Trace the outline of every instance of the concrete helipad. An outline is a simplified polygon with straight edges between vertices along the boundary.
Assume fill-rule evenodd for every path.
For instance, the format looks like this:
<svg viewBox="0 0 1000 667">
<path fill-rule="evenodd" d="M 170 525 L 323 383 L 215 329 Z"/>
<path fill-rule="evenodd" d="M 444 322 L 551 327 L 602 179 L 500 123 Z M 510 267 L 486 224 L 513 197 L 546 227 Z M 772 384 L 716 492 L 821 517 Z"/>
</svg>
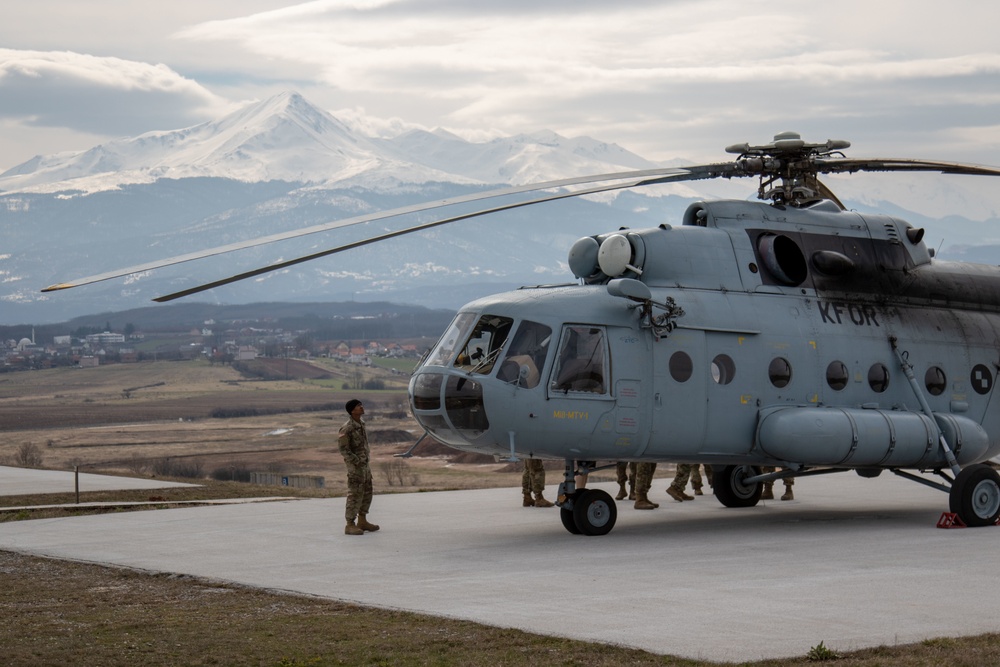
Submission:
<svg viewBox="0 0 1000 667">
<path fill-rule="evenodd" d="M 722 661 L 801 656 L 818 643 L 840 650 L 997 631 L 1000 614 L 1000 578 L 996 574 L 1000 528 L 938 530 L 935 523 L 948 504 L 946 494 L 886 474 L 871 481 L 848 473 L 798 480 L 794 502 L 769 501 L 749 509 L 725 509 L 710 495 L 682 504 L 667 500 L 664 480 L 657 480 L 652 497 L 663 504 L 658 510 L 641 512 L 619 502 L 618 526 L 605 537 L 572 536 L 563 529 L 556 509 L 521 508 L 518 488 L 376 496 L 371 517 L 383 530 L 358 537 L 343 536 L 343 499 L 287 501 L 253 505 L 188 508 L 0 524 L 0 549 L 212 578 L 569 637 L 636 647 L 663 654 Z"/>
</svg>

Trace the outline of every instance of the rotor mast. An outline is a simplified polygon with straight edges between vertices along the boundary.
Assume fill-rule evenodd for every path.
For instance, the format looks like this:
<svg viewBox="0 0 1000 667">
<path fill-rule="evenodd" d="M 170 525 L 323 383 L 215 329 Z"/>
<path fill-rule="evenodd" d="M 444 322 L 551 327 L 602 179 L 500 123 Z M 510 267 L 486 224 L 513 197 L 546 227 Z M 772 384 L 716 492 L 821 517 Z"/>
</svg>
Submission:
<svg viewBox="0 0 1000 667">
<path fill-rule="evenodd" d="M 725 149 L 727 153 L 737 154 L 736 167 L 744 175 L 758 175 L 760 180 L 758 191 L 759 199 L 782 205 L 800 206 L 822 199 L 831 199 L 840 203 L 817 178 L 817 160 L 838 155 L 843 157 L 841 150 L 850 147 L 850 142 L 845 140 L 828 140 L 822 143 L 806 143 L 796 132 L 783 132 L 776 135 L 771 143 L 752 147 L 747 143 L 731 145 Z"/>
</svg>

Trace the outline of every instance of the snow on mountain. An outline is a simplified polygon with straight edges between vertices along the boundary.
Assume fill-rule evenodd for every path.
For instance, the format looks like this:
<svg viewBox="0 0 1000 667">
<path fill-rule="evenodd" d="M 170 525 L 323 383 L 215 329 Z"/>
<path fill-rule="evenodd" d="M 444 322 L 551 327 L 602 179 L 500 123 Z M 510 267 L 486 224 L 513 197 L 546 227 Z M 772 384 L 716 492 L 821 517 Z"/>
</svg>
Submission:
<svg viewBox="0 0 1000 667">
<path fill-rule="evenodd" d="M 0 175 L 0 192 L 28 192 L 37 193 L 67 191 L 98 192 L 128 184 L 151 183 L 164 178 L 175 179 L 205 177 L 227 178 L 247 182 L 283 181 L 309 183 L 345 181 L 362 173 L 387 170 L 425 181 L 446 177 L 431 170 L 396 160 L 329 114 L 313 106 L 296 93 L 284 93 L 252 105 L 218 120 L 175 131 L 151 132 L 132 138 L 117 139 L 84 151 L 36 157 Z"/>
<path fill-rule="evenodd" d="M 372 187 L 439 181 L 462 183 L 521 183 L 606 171 L 650 168 L 656 165 L 617 146 L 587 138 L 567 139 L 549 131 L 506 138 L 480 144 L 468 142 L 446 132 L 412 131 L 391 140 L 364 137 L 327 112 L 317 108 L 296 93 L 287 92 L 246 107 L 219 120 L 175 131 L 150 132 L 136 137 L 113 140 L 85 151 L 39 156 L 0 174 L 0 192 L 50 193 L 63 191 L 98 192 L 129 184 L 152 183 L 160 179 L 215 177 L 249 182 L 284 181 L 331 187 L 357 186 Z"/>
</svg>

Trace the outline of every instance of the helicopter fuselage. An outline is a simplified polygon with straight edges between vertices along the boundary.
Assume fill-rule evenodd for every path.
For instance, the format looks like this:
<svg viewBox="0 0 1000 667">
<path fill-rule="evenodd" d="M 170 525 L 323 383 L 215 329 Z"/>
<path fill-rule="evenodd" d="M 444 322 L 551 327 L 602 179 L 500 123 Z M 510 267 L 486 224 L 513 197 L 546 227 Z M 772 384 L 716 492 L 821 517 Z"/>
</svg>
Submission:
<svg viewBox="0 0 1000 667">
<path fill-rule="evenodd" d="M 943 438 L 961 467 L 1000 453 L 1000 415 L 992 403 L 1000 336 L 1000 268 L 934 261 L 917 230 L 897 218 L 844 211 L 823 201 L 805 209 L 739 201 L 692 204 L 680 225 L 587 237 L 575 246 L 569 262 L 583 285 L 525 288 L 467 304 L 410 381 L 414 416 L 434 437 L 458 449 L 505 456 L 589 460 L 638 460 L 781 466 L 794 471 L 817 467 L 938 469 L 950 465 Z M 594 257 L 614 240 L 628 257 L 608 274 Z"/>
</svg>

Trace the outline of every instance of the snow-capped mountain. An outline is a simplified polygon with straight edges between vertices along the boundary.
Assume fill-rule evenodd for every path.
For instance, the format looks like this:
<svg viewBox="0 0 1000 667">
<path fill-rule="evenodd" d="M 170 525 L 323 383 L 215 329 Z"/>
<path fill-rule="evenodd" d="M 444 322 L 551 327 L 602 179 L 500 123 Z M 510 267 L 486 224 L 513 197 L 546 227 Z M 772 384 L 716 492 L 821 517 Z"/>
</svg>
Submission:
<svg viewBox="0 0 1000 667">
<path fill-rule="evenodd" d="M 42 193 L 65 191 L 92 193 L 131 184 L 152 183 L 156 180 L 213 177 L 249 182 L 283 181 L 331 187 L 347 185 L 373 186 L 380 181 L 394 183 L 450 182 L 455 183 L 521 183 L 612 170 L 651 168 L 656 165 L 618 147 L 587 138 L 567 139 L 549 131 L 500 139 L 481 144 L 470 143 L 446 132 L 413 131 L 392 139 L 373 139 L 361 135 L 327 112 L 316 108 L 297 93 L 286 92 L 228 115 L 222 119 L 179 130 L 146 133 L 137 137 L 118 139 L 81 152 L 39 156 L 0 174 L 0 192 Z"/>
<path fill-rule="evenodd" d="M 151 132 L 132 138 L 123 138 L 80 152 L 37 157 L 0 175 L 0 192 L 52 192 L 74 190 L 89 193 L 111 189 L 127 184 L 152 183 L 163 178 L 176 179 L 207 177 L 224 178 L 247 182 L 281 181 L 311 183 L 344 181 L 360 173 L 394 169 L 404 173 L 415 166 L 394 160 L 367 139 L 356 134 L 330 114 L 314 107 L 296 93 L 284 93 L 214 121 L 175 131 Z M 444 177 L 430 169 L 419 169 L 410 176 L 428 181 Z"/>
<path fill-rule="evenodd" d="M 472 143 L 445 131 L 413 130 L 391 138 L 370 137 L 293 93 L 284 93 L 214 121 L 183 129 L 114 140 L 85 151 L 36 157 L 0 175 L 0 323 L 54 322 L 81 315 L 148 305 L 150 298 L 427 219 L 412 215 L 220 256 L 67 291 L 42 295 L 41 286 L 248 239 L 425 201 L 462 196 L 496 186 L 660 166 L 615 145 L 584 137 L 570 139 L 548 131 Z M 578 237 L 624 226 L 640 227 L 675 221 L 694 197 L 752 197 L 755 180 L 685 183 L 594 199 L 571 199 L 554 204 L 510 211 L 369 246 L 208 292 L 196 299 L 230 303 L 269 301 L 401 300 L 420 305 L 455 308 L 472 298 L 521 285 L 571 281 L 565 254 Z M 846 179 L 834 186 L 849 206 L 895 213 L 928 228 L 928 240 L 949 239 L 939 256 L 947 258 L 951 243 L 957 260 L 1000 250 L 969 252 L 971 246 L 990 244 L 989 224 L 958 216 L 969 211 L 989 217 L 1000 205 L 957 188 L 884 189 L 902 196 L 889 205 L 877 193 Z M 918 215 L 921 197 L 935 215 Z"/>
</svg>

